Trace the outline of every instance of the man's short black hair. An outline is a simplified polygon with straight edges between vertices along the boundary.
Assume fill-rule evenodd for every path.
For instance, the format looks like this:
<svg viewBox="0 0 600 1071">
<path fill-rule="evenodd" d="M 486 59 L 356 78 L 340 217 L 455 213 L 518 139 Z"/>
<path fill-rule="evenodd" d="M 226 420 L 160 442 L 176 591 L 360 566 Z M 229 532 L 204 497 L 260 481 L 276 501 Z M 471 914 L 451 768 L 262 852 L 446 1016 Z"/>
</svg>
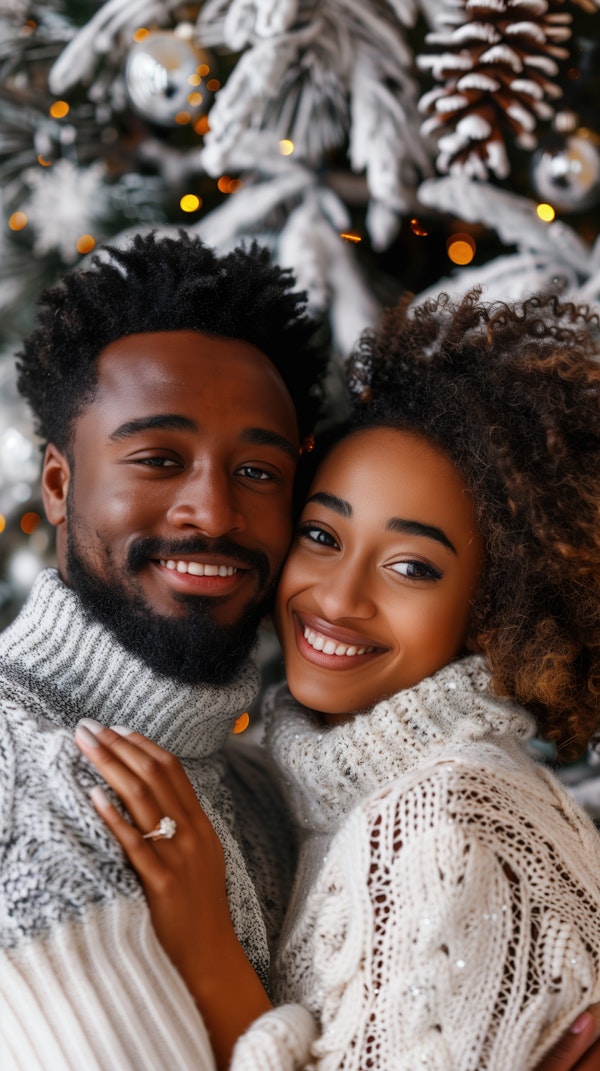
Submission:
<svg viewBox="0 0 600 1071">
<path fill-rule="evenodd" d="M 58 284 L 42 293 L 37 327 L 24 343 L 18 360 L 19 388 L 34 412 L 40 437 L 64 451 L 71 443 L 74 421 L 83 408 L 92 400 L 97 381 L 97 358 L 110 343 L 128 335 L 145 332 L 188 330 L 249 342 L 265 354 L 277 368 L 296 406 L 301 438 L 310 433 L 319 414 L 327 356 L 321 326 L 306 315 L 306 294 L 294 290 L 294 275 L 272 263 L 269 251 L 254 243 L 221 256 L 196 237 L 180 231 L 179 238 L 136 235 L 128 249 L 106 248 L 93 258 L 93 267 L 66 275 Z"/>
</svg>

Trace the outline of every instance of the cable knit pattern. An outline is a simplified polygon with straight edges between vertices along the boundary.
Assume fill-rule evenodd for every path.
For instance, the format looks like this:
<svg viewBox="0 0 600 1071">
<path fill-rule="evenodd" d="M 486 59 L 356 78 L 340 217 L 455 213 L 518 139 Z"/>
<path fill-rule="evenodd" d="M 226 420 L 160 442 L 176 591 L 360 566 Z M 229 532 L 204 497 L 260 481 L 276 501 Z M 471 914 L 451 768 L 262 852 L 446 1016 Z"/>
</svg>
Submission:
<svg viewBox="0 0 600 1071">
<path fill-rule="evenodd" d="M 268 737 L 304 834 L 298 878 L 277 963 L 281 1001 L 295 1001 L 313 1013 L 320 1031 L 314 1042 L 307 1027 L 302 1055 L 280 1048 L 279 1068 L 327 1071 L 422 1071 L 530 1071 L 581 1010 L 600 997 L 600 840 L 595 829 L 554 777 L 537 765 L 526 750 L 533 723 L 524 711 L 489 695 L 486 665 L 477 655 L 448 666 L 413 689 L 402 692 L 350 722 L 326 729 L 281 691 L 270 702 Z M 273 1046 L 275 1009 L 254 1024 L 247 1055 L 245 1037 L 238 1041 L 234 1071 L 261 1066 L 256 1056 L 263 1029 L 266 1049 Z"/>
<path fill-rule="evenodd" d="M 9 1006 L 41 1053 L 44 1049 L 43 1035 L 61 1054 L 51 1069 L 178 1067 L 200 1069 L 213 1065 L 203 1025 L 191 1001 L 182 1017 L 171 1017 L 168 990 L 182 985 L 153 936 L 143 894 L 135 875 L 89 800 L 89 788 L 101 779 L 73 745 L 72 733 L 80 717 L 89 716 L 106 725 L 127 723 L 178 754 L 222 842 L 227 866 L 227 890 L 235 929 L 257 972 L 267 979 L 269 960 L 267 929 L 278 930 L 286 866 L 273 856 L 279 814 L 275 792 L 251 755 L 228 758 L 229 735 L 235 719 L 255 697 L 258 675 L 249 663 L 231 684 L 222 688 L 184 685 L 156 674 L 124 650 L 107 631 L 84 613 L 76 595 L 50 569 L 39 577 L 24 610 L 0 638 L 0 990 L 23 994 Z M 45 1012 L 33 974 L 47 975 L 60 990 L 62 973 L 69 974 L 69 991 L 88 994 L 87 1018 L 97 1013 L 113 1023 L 106 1037 L 97 1037 L 107 1056 L 77 1062 L 73 1055 L 79 1030 L 87 1040 L 93 1027 L 63 1000 L 57 1020 Z M 127 1062 L 109 1060 L 110 1041 L 118 1045 L 119 1002 L 126 972 L 134 976 L 133 994 L 123 998 L 132 1015 L 132 1032 L 150 1036 L 159 1028 L 168 1039 L 149 1063 L 138 1041 L 126 1046 Z M 12 1067 L 35 1068 L 35 1061 L 15 1056 Z M 88 984 L 101 970 L 103 998 Z M 191 1063 L 190 1029 L 200 1053 Z M 163 1057 L 171 1044 L 178 1059 Z M 14 971 L 22 972 L 21 983 L 16 987 Z M 99 948 L 112 931 L 109 948 Z M 71 1019 L 80 1021 L 77 1030 L 71 1030 Z M 143 978 L 154 979 L 148 990 Z M 244 857 L 242 843 L 253 857 Z M 14 1024 L 8 1034 L 18 1036 Z"/>
</svg>

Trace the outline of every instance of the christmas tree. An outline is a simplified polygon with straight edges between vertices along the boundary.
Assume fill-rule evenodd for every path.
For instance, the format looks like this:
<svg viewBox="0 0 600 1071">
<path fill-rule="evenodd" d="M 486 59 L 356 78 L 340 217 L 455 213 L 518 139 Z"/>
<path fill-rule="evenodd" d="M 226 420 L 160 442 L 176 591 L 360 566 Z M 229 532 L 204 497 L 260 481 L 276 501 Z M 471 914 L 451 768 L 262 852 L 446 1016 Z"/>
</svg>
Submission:
<svg viewBox="0 0 600 1071">
<path fill-rule="evenodd" d="M 328 311 L 335 355 L 342 361 L 363 329 L 406 289 L 420 298 L 441 288 L 456 293 L 481 283 L 490 297 L 513 298 L 538 289 L 600 305 L 600 243 L 596 241 L 600 190 L 599 84 L 596 72 L 599 31 L 596 3 L 588 0 L 217 0 L 191 4 L 165 0 L 51 1 L 3 0 L 0 10 L 0 168 L 3 214 L 0 278 L 2 401 L 0 411 L 0 610 L 9 618 L 52 546 L 36 494 L 40 452 L 14 387 L 14 353 L 33 320 L 36 297 L 63 271 L 82 262 L 101 242 L 124 243 L 134 230 L 188 228 L 224 251 L 250 237 L 268 245 L 280 264 L 292 267 L 314 310 Z"/>
</svg>

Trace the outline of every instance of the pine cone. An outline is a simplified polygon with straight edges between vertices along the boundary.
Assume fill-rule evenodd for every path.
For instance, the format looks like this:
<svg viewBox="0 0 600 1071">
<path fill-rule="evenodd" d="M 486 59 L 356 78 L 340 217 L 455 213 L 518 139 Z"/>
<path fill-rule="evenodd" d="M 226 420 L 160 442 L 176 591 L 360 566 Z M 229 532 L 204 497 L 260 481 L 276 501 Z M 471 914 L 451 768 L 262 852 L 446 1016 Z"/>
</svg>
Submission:
<svg viewBox="0 0 600 1071">
<path fill-rule="evenodd" d="M 563 10 L 563 0 L 444 0 L 444 10 L 439 18 L 440 29 L 427 35 L 426 43 L 441 51 L 417 57 L 420 69 L 430 69 L 436 81 L 444 83 L 422 96 L 419 106 L 422 112 L 431 116 L 423 125 L 423 135 L 438 134 L 438 170 L 485 180 L 491 173 L 502 180 L 510 171 L 505 142 L 510 137 L 522 148 L 533 149 L 537 142 L 535 131 L 538 120 L 549 120 L 555 112 L 551 102 L 562 96 L 562 89 L 552 80 L 559 72 L 558 61 L 568 58 L 570 52 L 560 44 L 571 37 L 571 15 Z"/>
</svg>

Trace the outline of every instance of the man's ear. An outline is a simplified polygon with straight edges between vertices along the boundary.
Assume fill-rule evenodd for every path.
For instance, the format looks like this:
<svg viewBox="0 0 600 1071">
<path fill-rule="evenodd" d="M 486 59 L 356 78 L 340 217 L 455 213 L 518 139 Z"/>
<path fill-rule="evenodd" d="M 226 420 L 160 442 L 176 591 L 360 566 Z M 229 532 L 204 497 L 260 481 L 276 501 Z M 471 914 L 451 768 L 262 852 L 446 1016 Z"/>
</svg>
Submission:
<svg viewBox="0 0 600 1071">
<path fill-rule="evenodd" d="M 66 522 L 67 510 L 67 496 L 71 476 L 69 463 L 66 457 L 54 444 L 50 443 L 46 448 L 42 472 L 42 497 L 47 518 L 52 525 L 58 526 Z"/>
</svg>

